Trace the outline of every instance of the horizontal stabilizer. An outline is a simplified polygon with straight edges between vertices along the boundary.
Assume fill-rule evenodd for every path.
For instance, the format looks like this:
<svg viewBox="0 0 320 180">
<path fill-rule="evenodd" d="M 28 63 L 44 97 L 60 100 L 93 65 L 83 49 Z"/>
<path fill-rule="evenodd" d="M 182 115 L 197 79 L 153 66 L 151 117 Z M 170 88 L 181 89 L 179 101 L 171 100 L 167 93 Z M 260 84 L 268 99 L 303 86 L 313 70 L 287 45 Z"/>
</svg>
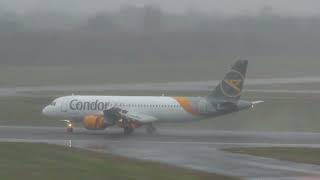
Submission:
<svg viewBox="0 0 320 180">
<path fill-rule="evenodd" d="M 254 108 L 255 106 L 256 105 L 262 103 L 264 103 L 264 101 L 260 100 L 258 101 L 252 101 L 251 103 L 251 107 Z"/>
<path fill-rule="evenodd" d="M 252 101 L 251 103 L 254 105 L 262 103 L 264 103 L 264 101 L 260 101 L 262 100 L 258 101 Z"/>
</svg>

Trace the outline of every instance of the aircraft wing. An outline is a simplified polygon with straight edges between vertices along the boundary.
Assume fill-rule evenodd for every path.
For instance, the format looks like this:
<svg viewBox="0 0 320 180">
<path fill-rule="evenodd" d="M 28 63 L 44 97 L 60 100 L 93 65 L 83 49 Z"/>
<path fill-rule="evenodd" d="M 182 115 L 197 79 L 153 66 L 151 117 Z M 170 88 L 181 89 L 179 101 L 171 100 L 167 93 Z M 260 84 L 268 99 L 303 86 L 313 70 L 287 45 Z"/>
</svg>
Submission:
<svg viewBox="0 0 320 180">
<path fill-rule="evenodd" d="M 129 121 L 137 121 L 141 123 L 149 123 L 157 121 L 158 119 L 152 116 L 151 116 L 144 114 L 132 112 L 127 111 L 120 108 L 114 108 L 107 110 L 103 112 L 106 119 L 114 119 L 112 120 L 119 119 L 125 119 Z"/>
<path fill-rule="evenodd" d="M 139 113 L 141 114 L 128 112 L 126 113 L 121 113 L 122 118 L 125 119 L 129 120 L 138 121 L 142 123 L 149 123 L 157 121 L 157 117 L 156 119 L 155 117 L 143 114 Z"/>
</svg>

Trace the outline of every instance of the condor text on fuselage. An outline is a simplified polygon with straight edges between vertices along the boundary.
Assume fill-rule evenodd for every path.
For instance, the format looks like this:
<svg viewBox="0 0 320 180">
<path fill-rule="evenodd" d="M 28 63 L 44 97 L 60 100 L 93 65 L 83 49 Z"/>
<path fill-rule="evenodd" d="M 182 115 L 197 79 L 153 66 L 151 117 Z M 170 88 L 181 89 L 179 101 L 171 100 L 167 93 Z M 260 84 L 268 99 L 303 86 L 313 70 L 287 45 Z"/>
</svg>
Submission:
<svg viewBox="0 0 320 180">
<path fill-rule="evenodd" d="M 112 106 L 113 105 L 109 102 L 102 102 L 97 99 L 92 102 L 85 101 L 83 102 L 76 99 L 74 99 L 70 101 L 69 106 L 70 109 L 76 111 L 86 111 L 84 110 L 91 111 L 95 111 L 97 110 L 102 111 L 106 110 Z"/>
</svg>

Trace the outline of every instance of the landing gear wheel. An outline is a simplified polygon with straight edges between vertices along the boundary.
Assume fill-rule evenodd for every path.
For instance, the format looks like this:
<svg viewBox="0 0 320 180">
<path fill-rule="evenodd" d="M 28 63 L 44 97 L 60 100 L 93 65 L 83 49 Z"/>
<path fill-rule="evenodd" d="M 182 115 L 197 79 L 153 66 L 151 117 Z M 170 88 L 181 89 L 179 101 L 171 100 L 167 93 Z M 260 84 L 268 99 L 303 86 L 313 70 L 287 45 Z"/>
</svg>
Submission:
<svg viewBox="0 0 320 180">
<path fill-rule="evenodd" d="M 67 127 L 67 131 L 68 133 L 72 133 L 73 131 L 73 127 Z"/>
<path fill-rule="evenodd" d="M 156 130 L 156 129 L 152 124 L 148 124 L 150 125 L 147 125 L 146 130 L 147 134 L 154 134 Z"/>
<path fill-rule="evenodd" d="M 129 135 L 133 133 L 134 129 L 133 128 L 125 127 L 124 129 L 124 133 L 125 135 Z"/>
</svg>

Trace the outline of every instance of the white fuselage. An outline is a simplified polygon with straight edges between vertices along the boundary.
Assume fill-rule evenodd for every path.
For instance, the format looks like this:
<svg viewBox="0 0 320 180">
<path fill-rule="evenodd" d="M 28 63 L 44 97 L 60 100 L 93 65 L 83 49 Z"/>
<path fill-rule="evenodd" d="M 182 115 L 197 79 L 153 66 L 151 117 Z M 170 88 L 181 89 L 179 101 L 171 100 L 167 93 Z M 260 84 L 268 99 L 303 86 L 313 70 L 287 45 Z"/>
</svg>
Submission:
<svg viewBox="0 0 320 180">
<path fill-rule="evenodd" d="M 137 114 L 141 114 L 151 116 L 155 118 L 155 121 L 186 121 L 195 120 L 201 118 L 200 116 L 197 116 L 191 113 L 186 110 L 186 103 L 182 104 L 173 97 L 155 96 L 66 96 L 54 100 L 52 104 L 44 108 L 43 113 L 48 116 L 59 118 L 74 119 L 78 119 L 84 117 L 88 115 L 101 115 L 102 112 L 113 107 L 117 107 L 123 110 Z"/>
</svg>

